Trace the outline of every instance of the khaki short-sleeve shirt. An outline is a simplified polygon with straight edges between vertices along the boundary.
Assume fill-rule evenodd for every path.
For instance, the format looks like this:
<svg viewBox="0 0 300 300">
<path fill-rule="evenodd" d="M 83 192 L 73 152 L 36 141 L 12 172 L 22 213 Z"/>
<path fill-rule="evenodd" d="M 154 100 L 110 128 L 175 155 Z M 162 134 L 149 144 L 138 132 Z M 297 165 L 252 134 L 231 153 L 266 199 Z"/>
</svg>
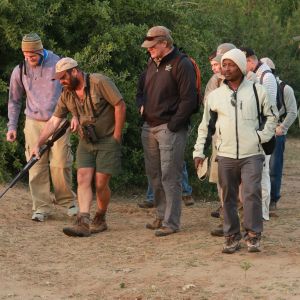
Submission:
<svg viewBox="0 0 300 300">
<path fill-rule="evenodd" d="M 83 102 L 77 97 L 76 93 L 65 88 L 60 97 L 53 115 L 60 118 L 65 118 L 70 111 L 73 116 L 77 116 L 79 119 L 80 125 L 84 126 L 90 124 L 96 125 L 95 126 L 97 137 L 100 138 L 112 135 L 114 131 L 115 123 L 114 107 L 123 97 L 114 83 L 111 79 L 101 74 L 89 74 L 91 102 L 90 100 L 88 90 L 87 77 L 84 73 L 85 87 L 85 94 Z"/>
</svg>

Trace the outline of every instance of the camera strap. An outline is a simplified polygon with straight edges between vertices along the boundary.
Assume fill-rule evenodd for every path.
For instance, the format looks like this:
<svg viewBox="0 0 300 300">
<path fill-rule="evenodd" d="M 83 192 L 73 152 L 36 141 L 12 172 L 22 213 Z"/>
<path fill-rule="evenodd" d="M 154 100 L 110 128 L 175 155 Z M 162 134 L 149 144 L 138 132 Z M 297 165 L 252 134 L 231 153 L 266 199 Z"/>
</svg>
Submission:
<svg viewBox="0 0 300 300">
<path fill-rule="evenodd" d="M 86 77 L 86 81 L 87 93 L 90 104 L 91 109 L 93 114 L 94 119 L 95 118 L 97 117 L 96 113 L 92 100 L 90 90 L 90 74 L 87 74 Z"/>
</svg>

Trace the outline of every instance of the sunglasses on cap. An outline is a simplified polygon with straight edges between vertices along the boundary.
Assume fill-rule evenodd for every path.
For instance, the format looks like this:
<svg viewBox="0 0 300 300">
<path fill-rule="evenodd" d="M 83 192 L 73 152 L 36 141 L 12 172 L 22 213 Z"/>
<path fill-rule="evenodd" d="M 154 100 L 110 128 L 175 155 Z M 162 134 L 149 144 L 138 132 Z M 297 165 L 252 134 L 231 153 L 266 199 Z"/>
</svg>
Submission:
<svg viewBox="0 0 300 300">
<path fill-rule="evenodd" d="M 146 36 L 144 39 L 144 41 L 152 41 L 156 39 L 156 38 L 165 37 L 164 35 L 160 35 L 158 36 Z"/>
</svg>

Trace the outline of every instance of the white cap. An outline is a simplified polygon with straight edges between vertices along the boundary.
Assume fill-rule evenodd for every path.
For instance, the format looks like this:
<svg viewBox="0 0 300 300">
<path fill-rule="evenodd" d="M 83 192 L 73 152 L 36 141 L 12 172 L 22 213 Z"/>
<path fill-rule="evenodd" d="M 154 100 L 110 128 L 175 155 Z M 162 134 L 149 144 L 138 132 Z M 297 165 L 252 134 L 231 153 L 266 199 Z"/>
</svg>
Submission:
<svg viewBox="0 0 300 300">
<path fill-rule="evenodd" d="M 275 69 L 275 65 L 271 59 L 267 57 L 263 57 L 265 58 L 261 58 L 260 61 L 268 65 L 271 69 Z"/>
</svg>

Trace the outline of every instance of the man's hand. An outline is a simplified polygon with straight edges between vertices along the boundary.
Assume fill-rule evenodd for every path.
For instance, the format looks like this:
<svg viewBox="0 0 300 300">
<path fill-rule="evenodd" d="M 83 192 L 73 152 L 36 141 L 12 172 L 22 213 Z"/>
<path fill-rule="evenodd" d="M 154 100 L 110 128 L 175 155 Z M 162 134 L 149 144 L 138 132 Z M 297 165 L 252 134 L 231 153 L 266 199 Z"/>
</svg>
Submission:
<svg viewBox="0 0 300 300">
<path fill-rule="evenodd" d="M 30 155 L 31 159 L 34 155 L 37 159 L 40 159 L 40 153 L 39 155 L 40 149 L 40 147 L 44 147 L 43 146 L 47 141 L 49 137 L 53 135 L 56 129 L 58 128 L 62 121 L 62 119 L 54 116 L 52 116 L 47 122 L 42 131 L 38 139 L 38 141 L 34 148 L 31 151 Z"/>
<path fill-rule="evenodd" d="M 78 130 L 79 126 L 79 121 L 77 117 L 75 116 L 73 116 L 73 117 L 70 124 L 70 128 L 72 132 L 76 132 Z"/>
<path fill-rule="evenodd" d="M 197 172 L 197 170 L 199 165 L 202 166 L 204 159 L 199 157 L 195 157 L 194 160 L 194 165 Z"/>
<path fill-rule="evenodd" d="M 142 105 L 140 108 L 140 115 L 143 115 L 144 110 L 144 106 Z"/>
<path fill-rule="evenodd" d="M 279 124 L 276 128 L 276 132 L 275 130 L 276 136 L 280 136 L 284 135 L 284 133 L 283 129 Z"/>
<path fill-rule="evenodd" d="M 121 144 L 122 137 L 123 136 L 119 135 L 114 134 L 113 136 L 116 141 Z"/>
<path fill-rule="evenodd" d="M 122 135 L 122 130 L 124 126 L 126 114 L 126 107 L 125 103 L 122 98 L 114 107 L 115 109 L 115 128 L 113 136 L 117 142 L 121 143 Z"/>
<path fill-rule="evenodd" d="M 32 150 L 30 154 L 30 158 L 34 157 L 34 156 L 38 159 L 40 159 L 40 152 L 39 154 L 40 148 L 37 146 L 35 146 Z"/>
<path fill-rule="evenodd" d="M 7 141 L 12 142 L 14 142 L 16 140 L 17 134 L 16 130 L 9 130 L 6 135 L 6 137 Z"/>
</svg>

